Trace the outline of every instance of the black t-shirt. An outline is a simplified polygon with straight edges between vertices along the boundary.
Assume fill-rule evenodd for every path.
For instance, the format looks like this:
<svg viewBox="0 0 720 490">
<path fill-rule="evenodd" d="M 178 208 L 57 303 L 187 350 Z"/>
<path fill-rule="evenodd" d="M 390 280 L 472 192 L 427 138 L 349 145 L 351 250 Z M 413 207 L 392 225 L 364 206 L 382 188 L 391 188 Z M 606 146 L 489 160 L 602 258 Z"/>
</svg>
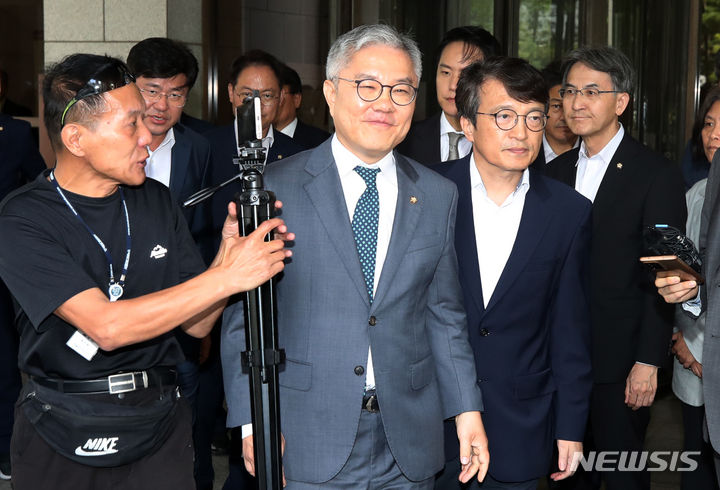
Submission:
<svg viewBox="0 0 720 490">
<path fill-rule="evenodd" d="M 184 359 L 173 333 L 169 332 L 154 339 L 107 352 L 100 349 L 90 362 L 65 345 L 76 329 L 52 313 L 77 293 L 97 287 L 108 296 L 109 268 L 103 250 L 61 198 L 52 182 L 47 181 L 48 170 L 34 181 L 11 194 L 0 205 L 0 274 L 17 302 L 17 325 L 20 333 L 19 364 L 21 370 L 31 375 L 69 379 L 92 379 L 123 371 L 147 369 L 156 366 L 173 366 Z M 180 210 L 163 184 L 149 179 L 140 187 L 123 187 L 129 215 L 132 241 L 131 254 L 122 300 L 137 297 L 174 286 L 204 271 L 205 267 Z M 126 256 L 126 221 L 119 191 L 103 198 L 90 198 L 62 190 L 80 215 L 105 244 L 112 256 L 115 280 L 119 279 Z"/>
</svg>

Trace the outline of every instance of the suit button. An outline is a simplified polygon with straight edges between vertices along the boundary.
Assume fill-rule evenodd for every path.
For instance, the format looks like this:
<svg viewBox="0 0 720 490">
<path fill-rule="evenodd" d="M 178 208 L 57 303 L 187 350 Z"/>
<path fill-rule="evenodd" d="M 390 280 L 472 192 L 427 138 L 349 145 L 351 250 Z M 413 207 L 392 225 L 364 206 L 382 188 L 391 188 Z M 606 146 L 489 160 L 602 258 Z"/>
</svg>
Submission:
<svg viewBox="0 0 720 490">
<path fill-rule="evenodd" d="M 479 333 L 480 333 L 481 336 L 485 337 L 489 335 L 490 333 L 488 329 L 486 328 L 482 328 Z"/>
<path fill-rule="evenodd" d="M 358 376 L 360 376 L 364 374 L 364 367 L 360 365 L 359 365 L 354 368 L 354 373 Z"/>
<path fill-rule="evenodd" d="M 368 322 L 370 326 L 375 326 L 376 324 L 376 318 L 375 316 L 371 316 Z"/>
</svg>

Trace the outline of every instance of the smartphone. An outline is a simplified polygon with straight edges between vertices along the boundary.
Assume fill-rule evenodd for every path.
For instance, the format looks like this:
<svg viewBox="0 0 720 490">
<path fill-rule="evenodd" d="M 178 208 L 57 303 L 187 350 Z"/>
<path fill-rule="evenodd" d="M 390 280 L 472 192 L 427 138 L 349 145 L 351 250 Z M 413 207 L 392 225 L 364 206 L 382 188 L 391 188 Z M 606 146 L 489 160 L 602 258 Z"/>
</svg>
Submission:
<svg viewBox="0 0 720 490">
<path fill-rule="evenodd" d="M 662 256 L 652 256 L 640 257 L 640 262 L 651 265 L 658 271 L 657 274 L 660 277 L 667 277 L 671 275 L 678 275 L 682 281 L 689 281 L 694 280 L 698 284 L 703 284 L 705 281 L 703 276 L 675 255 L 664 255 Z"/>
</svg>

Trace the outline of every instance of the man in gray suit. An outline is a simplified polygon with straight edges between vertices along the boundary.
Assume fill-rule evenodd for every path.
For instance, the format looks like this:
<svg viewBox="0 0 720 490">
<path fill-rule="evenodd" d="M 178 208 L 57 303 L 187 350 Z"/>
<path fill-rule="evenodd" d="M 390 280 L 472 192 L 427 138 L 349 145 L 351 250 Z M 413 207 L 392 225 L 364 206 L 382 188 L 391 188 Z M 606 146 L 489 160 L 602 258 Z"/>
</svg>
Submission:
<svg viewBox="0 0 720 490">
<path fill-rule="evenodd" d="M 705 285 L 701 289 L 695 281 L 681 276 L 679 271 L 671 272 L 665 277 L 657 277 L 655 283 L 659 292 L 668 303 L 682 303 L 683 309 L 693 316 L 698 316 L 705 311 L 705 333 L 703 345 L 702 362 L 699 373 L 703 381 L 703 394 L 705 405 L 705 422 L 707 426 L 708 439 L 714 451 L 716 473 L 720 485 L 720 201 L 717 196 L 720 183 L 720 152 L 716 151 L 711 164 L 702 211 L 698 244 L 703 258 L 703 273 L 705 277 Z"/>
<path fill-rule="evenodd" d="M 448 180 L 392 151 L 409 129 L 421 69 L 420 54 L 415 42 L 388 26 L 364 25 L 339 37 L 330 49 L 323 89 L 337 133 L 320 146 L 267 167 L 266 184 L 283 202 L 283 219 L 297 231 L 292 259 L 277 287 L 279 339 L 288 356 L 280 374 L 281 425 L 286 443 L 283 464 L 289 488 L 432 488 L 434 474 L 443 467 L 443 419 L 455 417 L 463 467 L 460 479 L 484 478 L 489 460 L 486 437 L 479 411 L 482 407 L 457 276 L 457 262 L 453 246 L 457 189 Z M 223 319 L 222 356 L 229 413 L 228 426 L 243 425 L 245 467 L 253 473 L 248 382 L 240 367 L 240 351 L 245 348 L 242 305 L 238 302 Z"/>
</svg>

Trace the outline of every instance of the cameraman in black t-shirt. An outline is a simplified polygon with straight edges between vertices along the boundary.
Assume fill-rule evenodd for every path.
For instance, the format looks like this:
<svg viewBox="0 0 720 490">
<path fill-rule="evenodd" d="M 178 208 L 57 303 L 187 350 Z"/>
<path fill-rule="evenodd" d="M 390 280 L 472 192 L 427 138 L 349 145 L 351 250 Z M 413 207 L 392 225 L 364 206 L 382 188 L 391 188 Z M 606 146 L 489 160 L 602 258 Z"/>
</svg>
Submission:
<svg viewBox="0 0 720 490">
<path fill-rule="evenodd" d="M 184 490 L 194 488 L 190 420 L 186 401 L 179 398 L 174 368 L 183 355 L 171 332 L 178 324 L 191 336 L 206 336 L 231 295 L 258 286 L 283 269 L 283 260 L 290 255 L 279 238 L 267 243 L 262 238 L 274 229 L 285 239 L 293 238 L 279 219 L 268 220 L 246 239 L 239 237 L 234 205 L 230 205 L 219 251 L 210 267 L 206 270 L 179 209 L 164 186 L 145 177 L 144 167 L 151 135 L 143 122 L 145 103 L 124 63 L 114 58 L 81 54 L 66 58 L 47 72 L 43 88 L 45 123 L 57 157 L 56 167 L 9 196 L 0 206 L 0 274 L 15 298 L 20 336 L 19 366 L 29 377 L 18 402 L 11 450 L 14 489 L 76 489 L 116 488 Z"/>
</svg>

